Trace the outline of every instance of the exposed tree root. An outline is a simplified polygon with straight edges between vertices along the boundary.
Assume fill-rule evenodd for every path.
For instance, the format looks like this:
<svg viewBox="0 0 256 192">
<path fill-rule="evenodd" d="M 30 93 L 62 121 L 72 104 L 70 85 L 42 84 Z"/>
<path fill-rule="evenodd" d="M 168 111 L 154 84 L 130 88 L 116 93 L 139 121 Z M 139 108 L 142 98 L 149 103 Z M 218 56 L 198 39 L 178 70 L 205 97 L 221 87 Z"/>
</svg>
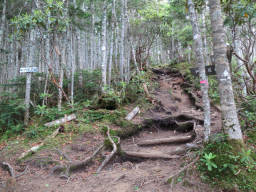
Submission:
<svg viewBox="0 0 256 192">
<path fill-rule="evenodd" d="M 126 155 L 132 157 L 138 158 L 142 158 L 157 159 L 173 159 L 178 158 L 181 156 L 175 155 L 170 155 L 159 152 L 151 153 L 139 152 L 125 151 L 121 151 Z"/>
<path fill-rule="evenodd" d="M 117 151 L 117 146 L 113 140 L 110 135 L 110 128 L 108 127 L 107 135 L 109 140 L 111 143 L 113 147 L 113 150 L 112 151 L 106 158 L 97 170 L 96 173 L 99 173 L 106 165 L 116 153 Z M 120 143 L 120 139 L 118 137 L 118 144 Z"/>
<path fill-rule="evenodd" d="M 178 127 L 174 130 L 181 132 L 188 132 L 191 127 L 194 127 L 194 122 L 196 121 L 189 121 L 181 122 L 175 121 L 175 122 L 177 125 Z"/>
<path fill-rule="evenodd" d="M 59 155 L 64 157 L 64 158 L 70 162 L 72 161 L 67 154 L 56 148 L 55 150 L 57 151 Z"/>
<path fill-rule="evenodd" d="M 8 163 L 7 162 L 3 162 L 2 161 L 1 166 L 3 169 L 8 171 L 11 177 L 15 178 L 16 177 L 14 168 Z"/>
<path fill-rule="evenodd" d="M 150 145 L 165 144 L 182 143 L 184 143 L 189 141 L 194 137 L 191 135 L 187 135 L 189 136 L 177 136 L 166 138 L 157 139 L 147 140 L 142 141 L 137 144 L 141 146 L 146 145 Z"/>
<path fill-rule="evenodd" d="M 154 126 L 159 128 L 166 129 L 175 130 L 181 132 L 189 132 L 193 130 L 194 128 L 194 122 L 197 122 L 202 125 L 204 121 L 202 119 L 191 116 L 187 114 L 179 114 L 181 115 L 166 117 L 159 117 L 151 119 L 145 119 L 143 123 L 143 127 L 146 128 Z"/>
<path fill-rule="evenodd" d="M 97 148 L 92 155 L 92 156 L 89 157 L 82 161 L 76 162 L 71 162 L 67 165 L 62 166 L 60 165 L 55 166 L 52 170 L 51 173 L 58 173 L 65 172 L 65 174 L 60 176 L 63 177 L 69 177 L 70 173 L 71 173 L 76 170 L 80 169 L 88 165 L 93 159 L 100 151 L 103 147 L 105 145 L 102 145 L 98 148 Z"/>
</svg>

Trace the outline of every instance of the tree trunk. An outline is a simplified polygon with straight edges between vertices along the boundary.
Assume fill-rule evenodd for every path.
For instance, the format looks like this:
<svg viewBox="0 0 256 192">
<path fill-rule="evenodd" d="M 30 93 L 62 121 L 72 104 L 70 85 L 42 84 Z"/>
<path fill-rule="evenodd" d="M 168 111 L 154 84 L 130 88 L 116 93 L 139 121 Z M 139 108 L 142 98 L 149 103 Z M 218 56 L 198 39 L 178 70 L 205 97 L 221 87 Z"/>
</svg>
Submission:
<svg viewBox="0 0 256 192">
<path fill-rule="evenodd" d="M 105 0 L 104 3 L 103 12 L 102 29 L 102 45 L 101 49 L 102 53 L 102 61 L 101 65 L 102 75 L 102 90 L 104 93 L 104 88 L 107 84 L 107 1 Z"/>
<path fill-rule="evenodd" d="M 111 27 L 111 31 L 110 48 L 109 60 L 108 71 L 108 84 L 110 87 L 111 83 L 112 71 L 113 57 L 114 41 L 114 35 L 115 29 L 116 23 L 115 25 L 116 20 L 115 7 L 115 1 L 117 0 L 113 0 L 112 5 L 112 16 Z"/>
<path fill-rule="evenodd" d="M 222 13 L 221 11 L 220 0 L 209 0 L 210 15 L 211 21 L 213 44 L 214 57 L 217 75 L 219 86 L 218 85 L 219 90 L 221 106 L 222 116 L 222 125 L 225 131 L 228 135 L 229 139 L 233 140 L 237 140 L 243 141 L 242 133 L 239 122 L 236 109 L 236 105 L 234 99 L 232 84 L 229 66 L 226 56 L 227 47 L 225 41 L 225 35 L 223 25 Z"/>
<path fill-rule="evenodd" d="M 28 125 L 29 119 L 29 113 L 30 101 L 31 85 L 32 73 L 27 73 L 26 76 L 26 83 L 25 100 L 25 113 L 24 124 L 27 125 Z M 30 34 L 29 40 L 30 44 L 29 51 L 29 56 L 27 60 L 27 64 L 26 67 L 32 67 L 34 59 L 35 43 L 35 38 L 36 34 L 34 29 L 31 29 Z"/>
<path fill-rule="evenodd" d="M 240 80 L 240 85 L 242 88 L 242 94 L 245 98 L 247 95 L 247 88 L 245 83 L 246 79 L 250 78 L 248 76 L 248 72 L 247 74 L 246 68 L 244 64 L 241 60 L 237 58 L 237 60 L 238 68 L 240 69 L 242 77 L 244 78 Z M 238 27 L 237 30 L 236 38 L 234 42 L 234 48 L 236 53 L 239 57 L 243 58 L 242 48 L 241 45 L 241 41 L 237 38 L 240 37 L 241 31 L 241 27 Z"/>
<path fill-rule="evenodd" d="M 188 0 L 188 3 L 190 18 L 193 30 L 193 36 L 195 47 L 195 52 L 197 63 L 199 70 L 200 83 L 203 100 L 204 112 L 204 134 L 205 138 L 204 139 L 206 143 L 209 140 L 210 132 L 211 119 L 210 118 L 210 103 L 208 95 L 208 79 L 205 72 L 205 62 L 203 52 L 204 49 L 203 46 L 202 38 L 199 29 L 198 20 L 196 14 L 194 4 L 192 0 Z"/>
<path fill-rule="evenodd" d="M 125 54 L 124 55 L 125 49 L 125 45 L 124 47 L 125 39 L 125 31 L 126 25 L 125 21 L 126 22 L 125 18 L 126 12 L 126 0 L 122 0 L 121 17 L 121 31 L 120 48 L 120 62 L 119 66 L 120 74 L 120 79 L 123 80 L 124 78 L 123 74 L 124 70 Z"/>
<path fill-rule="evenodd" d="M 4 37 L 5 21 L 6 19 L 6 10 L 7 0 L 4 0 L 3 4 L 2 15 L 1 19 L 0 32 L 0 48 L 3 48 L 4 46 L 3 47 Z"/>
</svg>

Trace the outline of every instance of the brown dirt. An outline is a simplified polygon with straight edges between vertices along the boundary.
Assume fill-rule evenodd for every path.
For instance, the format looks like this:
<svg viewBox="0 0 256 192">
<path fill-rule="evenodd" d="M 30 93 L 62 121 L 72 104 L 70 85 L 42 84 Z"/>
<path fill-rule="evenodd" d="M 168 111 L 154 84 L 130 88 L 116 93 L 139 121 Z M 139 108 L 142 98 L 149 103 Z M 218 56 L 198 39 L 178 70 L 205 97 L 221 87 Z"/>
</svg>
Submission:
<svg viewBox="0 0 256 192">
<path fill-rule="evenodd" d="M 163 130 L 160 125 L 152 124 L 138 134 L 121 141 L 121 146 L 122 150 L 138 152 L 151 153 L 159 152 L 170 155 L 174 154 L 178 154 L 179 158 L 169 160 L 159 159 L 158 160 L 144 159 L 124 158 L 117 156 L 106 167 L 100 174 L 95 174 L 96 170 L 99 166 L 102 158 L 110 152 L 106 151 L 103 152 L 88 166 L 72 174 L 69 179 L 62 179 L 57 176 L 50 173 L 55 161 L 65 164 L 68 160 L 61 158 L 56 151 L 42 150 L 31 158 L 35 160 L 27 161 L 28 171 L 22 176 L 17 179 L 15 191 L 20 192 L 104 192 L 131 192 L 135 191 L 140 192 L 199 192 L 216 191 L 200 181 L 195 169 L 191 169 L 181 176 L 181 180 L 178 179 L 178 183 L 171 185 L 165 183 L 166 179 L 191 161 L 191 159 L 195 158 L 195 154 L 186 148 L 186 144 L 182 143 L 146 146 L 138 146 L 137 143 L 144 140 L 160 138 L 166 138 L 172 136 L 188 135 L 195 132 L 196 136 L 191 142 L 195 144 L 200 144 L 203 137 L 203 126 L 198 122 L 195 129 L 188 132 L 178 132 L 171 125 L 167 125 Z M 159 81 L 159 88 L 152 94 L 156 101 L 155 107 L 143 113 L 136 116 L 132 121 L 137 124 L 142 124 L 147 119 L 162 119 L 181 114 L 186 114 L 195 117 L 199 119 L 203 119 L 203 112 L 195 107 L 188 96 L 183 90 L 181 86 L 184 81 L 180 74 L 165 69 L 155 71 L 154 80 Z M 82 160 L 90 156 L 97 147 L 102 143 L 104 138 L 99 134 L 84 134 L 76 139 L 76 141 L 63 147 L 61 150 L 66 154 L 74 161 Z M 212 131 L 215 132 L 220 128 L 220 114 L 214 109 L 212 109 Z M 8 172 L 0 170 L 0 192 L 4 191 L 4 187 L 8 178 Z M 15 161 L 11 161 L 11 165 L 15 165 Z M 14 168 L 18 169 L 18 166 Z"/>
</svg>

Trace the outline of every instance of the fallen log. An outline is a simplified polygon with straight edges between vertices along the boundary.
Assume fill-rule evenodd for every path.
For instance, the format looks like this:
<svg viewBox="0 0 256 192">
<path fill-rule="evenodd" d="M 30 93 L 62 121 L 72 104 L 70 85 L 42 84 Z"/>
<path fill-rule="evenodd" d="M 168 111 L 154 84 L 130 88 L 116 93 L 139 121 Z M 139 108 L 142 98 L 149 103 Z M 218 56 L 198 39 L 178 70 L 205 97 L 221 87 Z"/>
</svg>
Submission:
<svg viewBox="0 0 256 192">
<path fill-rule="evenodd" d="M 111 143 L 113 147 L 113 148 L 112 152 L 108 155 L 101 165 L 97 170 L 96 173 L 99 173 L 111 159 L 116 153 L 117 151 L 117 146 L 113 140 L 110 135 L 110 128 L 108 127 L 107 135 L 109 140 Z M 120 139 L 118 137 L 118 143 L 120 143 Z"/>
<path fill-rule="evenodd" d="M 76 115 L 75 114 L 71 114 L 71 115 L 63 117 L 63 118 L 57 120 L 44 124 L 44 126 L 49 127 L 50 127 L 62 124 L 72 120 L 76 119 Z"/>
<path fill-rule="evenodd" d="M 125 119 L 129 121 L 133 119 L 140 111 L 139 107 L 138 106 L 134 108 L 125 118 Z"/>
<path fill-rule="evenodd" d="M 139 158 L 143 158 L 156 159 L 173 159 L 178 158 L 181 156 L 175 155 L 170 155 L 159 152 L 152 153 L 138 152 L 126 151 L 124 151 L 122 152 L 128 156 Z"/>
<path fill-rule="evenodd" d="M 31 154 L 35 153 L 44 145 L 46 140 L 48 139 L 52 139 L 56 137 L 59 132 L 60 128 L 60 127 L 54 131 L 51 135 L 47 137 L 44 141 L 39 144 L 35 146 L 34 146 L 28 150 L 22 153 L 20 157 L 17 159 L 20 160 Z"/>
<path fill-rule="evenodd" d="M 184 143 L 189 141 L 194 137 L 191 135 L 187 135 L 189 136 L 175 136 L 167 138 L 155 139 L 149 140 L 145 140 L 138 143 L 139 146 L 148 145 L 166 144 L 180 143 Z"/>
</svg>

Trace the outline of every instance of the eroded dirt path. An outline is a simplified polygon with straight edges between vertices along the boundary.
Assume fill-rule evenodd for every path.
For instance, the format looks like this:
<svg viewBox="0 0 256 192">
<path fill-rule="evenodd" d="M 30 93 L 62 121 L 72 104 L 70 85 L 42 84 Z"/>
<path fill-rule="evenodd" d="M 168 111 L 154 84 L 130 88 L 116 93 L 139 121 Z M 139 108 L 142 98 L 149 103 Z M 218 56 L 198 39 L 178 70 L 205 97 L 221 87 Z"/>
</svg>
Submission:
<svg viewBox="0 0 256 192">
<path fill-rule="evenodd" d="M 18 184 L 17 191 L 32 192 L 117 192 L 167 192 L 171 191 L 180 192 L 186 192 L 213 191 L 206 185 L 201 182 L 195 172 L 191 172 L 175 185 L 166 184 L 165 182 L 168 177 L 176 172 L 190 160 L 195 158 L 195 154 L 189 150 L 194 146 L 200 145 L 203 136 L 202 123 L 203 115 L 202 110 L 198 109 L 194 105 L 189 97 L 184 91 L 182 87 L 184 81 L 181 74 L 167 69 L 155 69 L 153 79 L 159 83 L 159 88 L 152 94 L 155 99 L 157 104 L 153 108 L 146 112 L 135 117 L 132 121 L 137 124 L 141 124 L 145 127 L 140 133 L 121 141 L 121 149 L 128 153 L 125 159 L 116 156 L 111 163 L 107 165 L 103 171 L 99 174 L 93 174 L 100 163 L 96 161 L 90 166 L 71 175 L 69 179 L 61 179 L 55 175 L 49 174 L 49 167 L 31 167 L 27 174 L 18 178 Z M 104 138 L 85 135 L 79 139 L 79 145 L 66 146 L 63 150 L 76 159 L 82 159 L 91 154 L 94 150 L 89 147 L 82 148 L 82 146 L 96 145 Z M 217 130 L 220 125 L 220 115 L 217 111 L 213 110 L 212 115 L 213 122 L 212 129 Z M 164 141 L 169 138 L 183 138 L 178 141 Z M 146 145 L 142 143 L 149 141 L 157 142 L 156 144 Z"/>
</svg>

